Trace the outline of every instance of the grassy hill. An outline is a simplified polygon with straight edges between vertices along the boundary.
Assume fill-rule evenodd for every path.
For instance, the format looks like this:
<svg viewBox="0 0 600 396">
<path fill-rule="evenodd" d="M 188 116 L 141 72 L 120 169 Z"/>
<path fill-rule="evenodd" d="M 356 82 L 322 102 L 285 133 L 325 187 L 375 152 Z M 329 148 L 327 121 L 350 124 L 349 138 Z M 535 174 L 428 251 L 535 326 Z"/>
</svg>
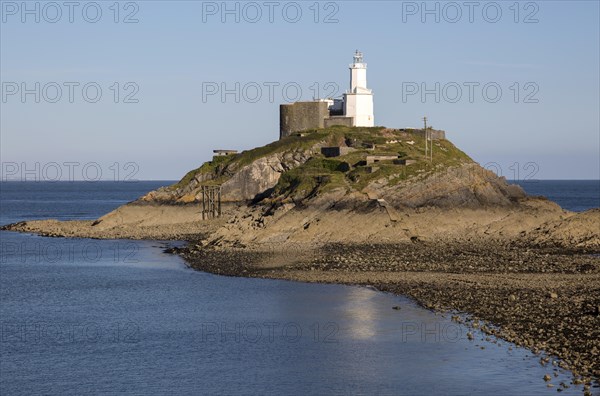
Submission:
<svg viewBox="0 0 600 396">
<path fill-rule="evenodd" d="M 290 136 L 263 146 L 233 155 L 214 158 L 200 167 L 187 173 L 178 183 L 168 189 L 173 192 L 185 190 L 194 180 L 202 180 L 202 184 L 223 184 L 232 178 L 237 171 L 260 159 L 276 155 L 281 156 L 292 153 L 303 152 L 307 160 L 298 164 L 284 166 L 285 170 L 272 190 L 270 197 L 290 198 L 297 200 L 309 197 L 338 188 L 345 188 L 349 191 L 360 191 L 374 181 L 385 178 L 388 185 L 394 185 L 417 176 L 423 177 L 441 169 L 473 162 L 467 155 L 453 145 L 450 141 L 443 139 L 433 141 L 433 161 L 425 157 L 425 140 L 421 131 L 412 131 L 375 127 L 353 127 L 335 126 L 327 129 L 311 130 L 297 136 Z M 416 161 L 409 165 L 396 164 L 392 160 L 379 162 L 367 167 L 366 158 L 373 155 L 396 156 L 400 159 Z M 334 158 L 326 158 L 321 152 L 320 147 L 340 146 L 351 147 L 351 152 Z"/>
</svg>

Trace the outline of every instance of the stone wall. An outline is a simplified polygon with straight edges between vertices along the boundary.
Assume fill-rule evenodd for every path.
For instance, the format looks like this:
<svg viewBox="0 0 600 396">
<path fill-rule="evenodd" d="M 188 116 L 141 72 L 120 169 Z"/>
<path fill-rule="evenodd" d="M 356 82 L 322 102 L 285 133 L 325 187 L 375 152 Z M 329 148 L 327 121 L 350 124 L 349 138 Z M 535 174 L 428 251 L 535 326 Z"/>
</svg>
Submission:
<svg viewBox="0 0 600 396">
<path fill-rule="evenodd" d="M 327 102 L 312 101 L 310 102 L 297 102 L 290 104 L 284 104 L 280 105 L 280 139 L 296 132 L 312 129 L 324 128 L 324 119 L 329 116 L 328 106 Z"/>
<path fill-rule="evenodd" d="M 334 116 L 326 118 L 325 117 L 324 123 L 324 127 L 327 128 L 332 126 L 337 125 L 352 127 L 353 125 L 353 118 L 351 117 L 339 116 Z"/>
<path fill-rule="evenodd" d="M 433 140 L 445 139 L 445 131 L 441 130 L 430 130 L 431 136 Z M 415 129 L 408 132 L 424 137 L 424 130 L 422 129 Z"/>
<path fill-rule="evenodd" d="M 350 152 L 355 150 L 354 148 L 342 146 L 334 146 L 332 147 L 322 147 L 321 150 L 321 154 L 322 154 L 326 157 L 336 157 L 345 155 L 349 153 Z"/>
</svg>

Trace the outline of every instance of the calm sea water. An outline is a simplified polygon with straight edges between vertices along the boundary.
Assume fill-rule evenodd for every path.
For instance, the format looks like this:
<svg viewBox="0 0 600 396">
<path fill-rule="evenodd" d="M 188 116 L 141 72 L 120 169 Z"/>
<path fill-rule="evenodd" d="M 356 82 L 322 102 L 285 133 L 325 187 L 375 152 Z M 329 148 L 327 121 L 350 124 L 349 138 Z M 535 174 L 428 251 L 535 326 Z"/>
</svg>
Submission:
<svg viewBox="0 0 600 396">
<path fill-rule="evenodd" d="M 467 329 L 419 307 L 407 299 L 360 287 L 221 277 L 189 270 L 178 257 L 162 253 L 166 241 L 113 241 L 49 238 L 0 231 L 0 395 L 27 394 L 197 394 L 482 394 L 557 394 L 541 378 L 552 369 L 543 367 L 527 350 L 489 343 L 476 333 L 476 342 L 466 340 Z M 167 182 L 108 183 L 1 183 L 0 224 L 35 218 L 92 219 Z M 561 373 L 552 383 L 569 382 L 569 373 Z M 570 387 L 561 394 L 581 394 L 581 387 Z M 400 304 L 401 311 L 391 309 Z"/>
<path fill-rule="evenodd" d="M 530 180 L 524 181 L 511 182 L 521 186 L 529 195 L 544 196 L 557 203 L 565 209 L 580 212 L 592 208 L 596 208 L 600 207 L 600 180 Z"/>
</svg>

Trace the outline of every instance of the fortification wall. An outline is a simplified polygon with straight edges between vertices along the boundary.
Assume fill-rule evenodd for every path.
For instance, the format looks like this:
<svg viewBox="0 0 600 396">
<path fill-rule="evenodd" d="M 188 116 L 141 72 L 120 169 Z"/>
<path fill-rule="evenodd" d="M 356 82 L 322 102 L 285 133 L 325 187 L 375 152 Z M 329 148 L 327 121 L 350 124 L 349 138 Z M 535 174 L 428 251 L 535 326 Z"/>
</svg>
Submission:
<svg viewBox="0 0 600 396">
<path fill-rule="evenodd" d="M 280 105 L 280 139 L 296 132 L 324 127 L 324 119 L 329 116 L 328 107 L 328 102 L 310 101 L 312 102 L 297 102 L 290 104 L 284 104 Z"/>
<path fill-rule="evenodd" d="M 446 139 L 445 135 L 445 131 L 441 130 L 430 130 L 430 135 L 432 140 Z M 416 130 L 412 130 L 409 132 L 420 136 L 422 137 L 426 136 L 423 129 L 414 129 Z"/>
<path fill-rule="evenodd" d="M 325 128 L 337 125 L 352 127 L 353 123 L 353 117 L 333 116 L 335 117 L 331 117 L 325 118 L 324 123 Z"/>
</svg>

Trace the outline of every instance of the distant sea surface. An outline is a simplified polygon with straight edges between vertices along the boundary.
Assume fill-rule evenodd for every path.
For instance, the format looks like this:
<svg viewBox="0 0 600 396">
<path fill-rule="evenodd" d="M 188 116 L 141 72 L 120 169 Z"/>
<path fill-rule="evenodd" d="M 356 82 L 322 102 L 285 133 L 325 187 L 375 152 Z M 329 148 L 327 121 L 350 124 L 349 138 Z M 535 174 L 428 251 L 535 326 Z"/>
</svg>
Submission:
<svg viewBox="0 0 600 396">
<path fill-rule="evenodd" d="M 0 212 L 0 225 L 16 222 L 36 219 L 55 218 L 60 220 L 81 219 L 96 219 L 119 206 L 136 199 L 150 191 L 174 183 L 174 181 L 139 181 L 137 182 L 0 182 L 0 189 L 2 210 Z M 600 206 L 600 180 L 531 180 L 529 181 L 508 181 L 521 186 L 529 195 L 542 195 L 555 202 L 565 209 L 573 211 L 583 211 Z"/>
<path fill-rule="evenodd" d="M 487 335 L 474 330 L 475 341 L 468 341 L 465 327 L 422 308 L 406 298 L 363 287 L 238 278 L 217 276 L 188 269 L 180 257 L 162 252 L 172 242 L 45 238 L 33 235 L 0 231 L 0 395 L 177 394 L 199 394 L 322 395 L 326 394 L 437 395 L 556 395 L 556 389 L 547 388 L 542 376 L 553 371 L 539 364 L 539 356 L 501 341 L 498 345 L 486 340 Z M 14 182 L 0 183 L 0 224 L 35 219 L 94 219 L 170 181 L 157 182 L 70 182 L 60 183 Z M 560 187 L 543 181 L 534 190 L 541 194 L 549 193 L 574 210 L 597 206 L 597 197 L 586 183 L 568 182 Z M 553 383 L 570 382 L 570 372 L 558 371 Z M 560 394 L 582 394 L 582 386 L 571 386 Z"/>
<path fill-rule="evenodd" d="M 0 214 L 0 225 L 21 221 L 52 218 L 62 220 L 88 220 L 95 219 L 113 210 L 117 207 L 134 200 L 159 187 L 171 185 L 174 181 L 142 181 L 120 182 L 107 181 L 91 182 L 27 182 L 9 181 L 0 183 L 1 207 Z"/>
<path fill-rule="evenodd" d="M 564 209 L 578 212 L 600 207 L 600 180 L 530 180 L 526 181 L 509 181 L 512 183 L 520 185 L 529 195 L 540 196 L 544 196 L 560 205 Z"/>
</svg>

